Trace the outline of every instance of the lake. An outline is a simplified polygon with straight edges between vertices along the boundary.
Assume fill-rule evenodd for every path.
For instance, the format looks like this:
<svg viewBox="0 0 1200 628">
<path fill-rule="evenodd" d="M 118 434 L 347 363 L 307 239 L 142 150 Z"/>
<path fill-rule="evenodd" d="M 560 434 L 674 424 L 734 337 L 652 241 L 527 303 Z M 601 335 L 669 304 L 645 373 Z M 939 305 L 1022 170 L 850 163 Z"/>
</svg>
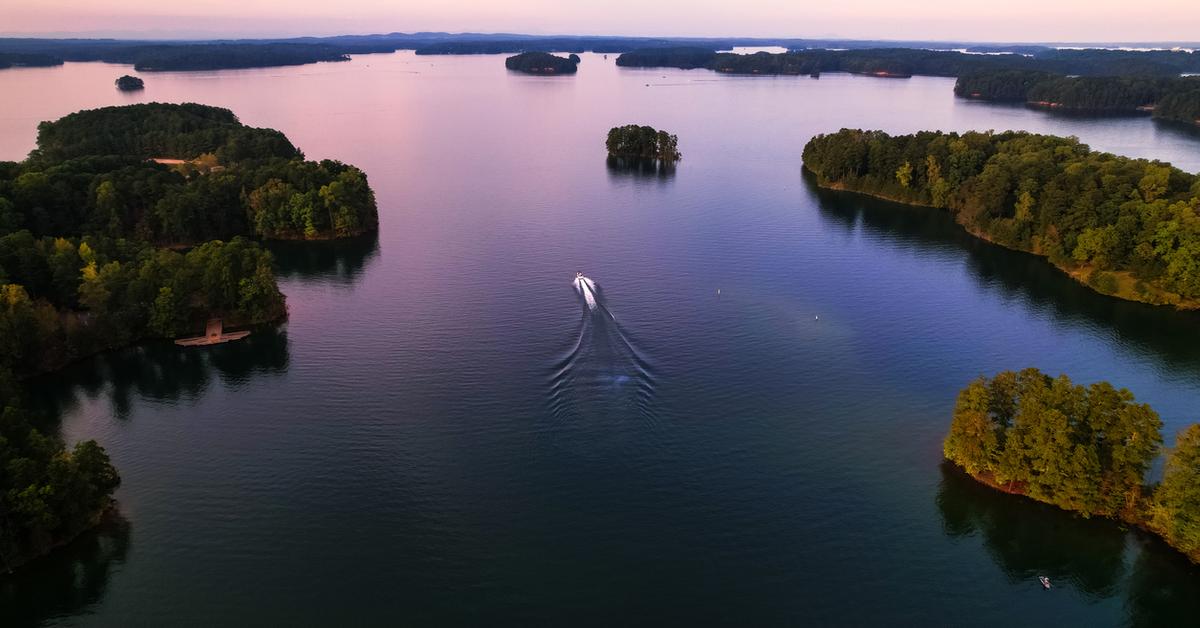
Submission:
<svg viewBox="0 0 1200 628">
<path fill-rule="evenodd" d="M 379 237 L 343 243 L 273 246 L 291 318 L 240 343 L 199 350 L 154 343 L 95 357 L 32 383 L 32 395 L 70 441 L 96 437 L 122 473 L 120 518 L 0 583 L 2 625 L 491 625 L 1185 625 L 1200 614 L 1200 570 L 1151 537 L 984 489 L 942 464 L 941 447 L 958 389 L 979 375 L 1032 366 L 1086 383 L 1104 378 L 1130 390 L 1161 413 L 1167 437 L 1200 417 L 1200 315 L 1111 300 L 1076 284 L 1041 260 L 970 239 L 945 214 L 819 191 L 801 173 L 801 150 L 812 135 L 845 127 L 915 130 L 1019 129 L 1076 136 L 1096 148 L 1200 170 L 1200 137 L 1140 118 L 1095 119 L 955 100 L 952 78 L 733 77 L 702 71 L 620 69 L 602 55 L 586 54 L 575 77 L 531 77 L 505 72 L 502 56 L 421 57 L 405 52 L 304 67 L 145 75 L 145 91 L 120 94 L 112 81 L 129 68 L 95 63 L 0 71 L 0 159 L 21 159 L 34 145 L 37 122 L 84 108 L 141 101 L 197 102 L 232 108 L 248 124 L 281 129 L 312 159 L 335 158 L 363 167 L 379 197 Z M 625 122 L 649 124 L 677 133 L 684 158 L 672 172 L 628 171 L 605 162 L 604 133 Z M 571 284 L 577 270 L 599 285 L 593 310 Z"/>
</svg>

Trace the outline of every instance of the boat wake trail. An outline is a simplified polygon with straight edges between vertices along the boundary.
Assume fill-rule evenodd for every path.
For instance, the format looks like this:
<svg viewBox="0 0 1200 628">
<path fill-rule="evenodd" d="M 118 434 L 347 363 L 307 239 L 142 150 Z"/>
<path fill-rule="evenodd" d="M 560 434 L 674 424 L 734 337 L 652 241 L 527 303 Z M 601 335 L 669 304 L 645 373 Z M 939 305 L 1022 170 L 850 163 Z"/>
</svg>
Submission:
<svg viewBox="0 0 1200 628">
<path fill-rule="evenodd" d="M 578 334 L 572 347 L 552 365 L 549 381 L 549 410 L 555 422 L 592 418 L 609 422 L 634 418 L 652 426 L 658 423 L 654 408 L 655 377 L 652 363 L 621 326 L 606 304 L 602 290 L 589 278 L 579 275 L 572 284 L 582 300 L 581 315 Z"/>
</svg>

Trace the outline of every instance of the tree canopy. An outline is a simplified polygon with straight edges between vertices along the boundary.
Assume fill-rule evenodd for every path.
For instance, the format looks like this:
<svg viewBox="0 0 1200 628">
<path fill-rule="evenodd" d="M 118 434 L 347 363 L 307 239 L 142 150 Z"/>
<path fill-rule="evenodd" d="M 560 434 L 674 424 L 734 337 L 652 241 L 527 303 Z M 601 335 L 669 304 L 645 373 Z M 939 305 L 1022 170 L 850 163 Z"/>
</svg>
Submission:
<svg viewBox="0 0 1200 628">
<path fill-rule="evenodd" d="M 115 83 L 118 89 L 122 91 L 134 91 L 144 88 L 144 81 L 140 78 L 128 75 L 124 75 L 116 79 Z"/>
<path fill-rule="evenodd" d="M 609 156 L 616 158 L 662 160 L 668 162 L 678 161 L 682 156 L 678 149 L 678 136 L 648 126 L 626 125 L 612 128 L 607 135 L 606 146 Z"/>
<path fill-rule="evenodd" d="M 523 52 L 523 53 L 507 58 L 505 62 L 506 69 L 531 74 L 545 75 L 562 74 L 573 74 L 577 72 L 577 67 L 580 59 L 577 55 L 573 54 L 566 58 L 543 52 Z"/>
<path fill-rule="evenodd" d="M 1099 515 L 1118 519 L 1154 532 L 1195 561 L 1200 563 L 1200 424 L 1192 425 L 1178 434 L 1175 446 L 1168 454 L 1162 482 L 1156 487 L 1146 487 L 1145 477 L 1162 446 L 1161 420 L 1149 406 L 1137 403 L 1132 393 L 1103 381 L 1086 386 L 1076 385 L 1064 374 L 1054 379 L 1034 368 L 1015 372 L 1008 371 L 975 380 L 960 392 L 944 447 L 945 457 L 975 478 L 996 487 L 1087 516 Z"/>
<path fill-rule="evenodd" d="M 1052 108 L 1097 113 L 1127 113 L 1152 110 L 1154 118 L 1192 124 L 1200 117 L 1200 77 L 1110 76 L 1105 77 L 1065 76 L 1045 72 L 1016 70 L 987 70 L 959 76 L 955 86 L 955 94 L 960 97 L 983 100 L 1021 102 Z"/>
</svg>

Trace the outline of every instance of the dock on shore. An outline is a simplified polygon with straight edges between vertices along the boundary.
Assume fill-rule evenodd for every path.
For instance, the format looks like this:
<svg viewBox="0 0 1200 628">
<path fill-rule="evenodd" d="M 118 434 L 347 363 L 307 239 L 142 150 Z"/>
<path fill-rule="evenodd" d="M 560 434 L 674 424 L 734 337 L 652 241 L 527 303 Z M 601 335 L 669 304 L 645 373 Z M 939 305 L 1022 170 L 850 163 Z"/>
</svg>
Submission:
<svg viewBox="0 0 1200 628">
<path fill-rule="evenodd" d="M 224 333 L 222 319 L 211 319 L 207 322 L 205 335 L 197 337 L 179 339 L 175 340 L 175 344 L 181 346 L 205 346 L 225 343 L 242 339 L 250 335 L 250 331 L 240 331 Z"/>
</svg>

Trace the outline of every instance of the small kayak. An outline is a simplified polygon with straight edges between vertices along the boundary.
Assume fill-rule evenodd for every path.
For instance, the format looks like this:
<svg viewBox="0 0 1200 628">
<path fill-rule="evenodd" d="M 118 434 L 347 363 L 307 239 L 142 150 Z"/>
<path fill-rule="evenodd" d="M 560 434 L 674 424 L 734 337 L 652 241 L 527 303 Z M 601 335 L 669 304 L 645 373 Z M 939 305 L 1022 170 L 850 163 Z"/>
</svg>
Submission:
<svg viewBox="0 0 1200 628">
<path fill-rule="evenodd" d="M 1039 581 L 1045 590 L 1050 590 L 1051 586 L 1050 580 L 1045 576 L 1038 576 Z"/>
</svg>

